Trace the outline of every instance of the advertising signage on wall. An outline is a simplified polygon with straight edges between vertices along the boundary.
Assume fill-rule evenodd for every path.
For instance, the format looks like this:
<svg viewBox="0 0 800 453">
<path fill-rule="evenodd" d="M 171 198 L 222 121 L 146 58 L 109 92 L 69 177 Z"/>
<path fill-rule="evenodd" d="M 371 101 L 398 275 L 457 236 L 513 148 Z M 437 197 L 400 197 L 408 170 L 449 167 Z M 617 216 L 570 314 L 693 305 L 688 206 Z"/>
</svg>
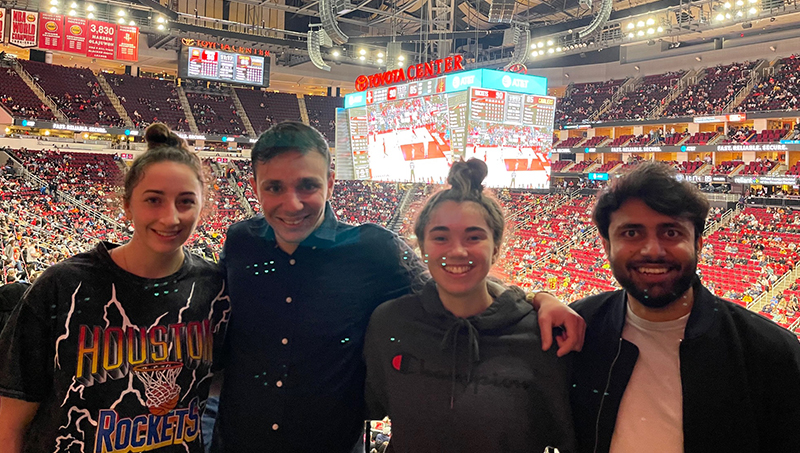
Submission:
<svg viewBox="0 0 800 453">
<path fill-rule="evenodd" d="M 560 153 L 659 153 L 666 152 L 670 153 L 685 152 L 691 153 L 698 152 L 769 152 L 792 151 L 800 151 L 800 142 L 796 144 L 779 144 L 775 143 L 763 144 L 709 145 L 657 146 L 606 147 L 592 148 L 577 147 L 575 148 L 554 148 L 553 152 Z"/>
<path fill-rule="evenodd" d="M 9 43 L 19 47 L 25 48 L 36 47 L 38 39 L 38 12 L 34 12 L 12 9 L 11 17 Z"/>
<path fill-rule="evenodd" d="M 797 185 L 798 181 L 798 176 L 733 176 L 733 182 L 737 184 L 762 185 Z"/>
<path fill-rule="evenodd" d="M 5 31 L 4 26 L 6 19 L 6 9 L 4 8 L 0 8 L 0 43 L 4 43 L 5 41 Z"/>
</svg>

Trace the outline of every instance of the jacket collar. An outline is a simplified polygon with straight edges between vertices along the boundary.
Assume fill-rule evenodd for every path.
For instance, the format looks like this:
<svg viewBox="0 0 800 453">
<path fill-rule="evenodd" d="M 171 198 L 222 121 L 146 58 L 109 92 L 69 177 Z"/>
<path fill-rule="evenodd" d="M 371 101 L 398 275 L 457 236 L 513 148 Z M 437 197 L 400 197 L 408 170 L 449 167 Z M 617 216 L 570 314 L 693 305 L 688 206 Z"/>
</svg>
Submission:
<svg viewBox="0 0 800 453">
<path fill-rule="evenodd" d="M 711 328 L 715 321 L 714 312 L 720 300 L 712 294 L 702 283 L 697 276 L 693 283 L 694 300 L 692 308 L 685 330 L 684 339 L 689 339 L 698 337 L 704 334 Z M 627 291 L 623 290 L 618 292 L 611 310 L 613 326 L 614 331 L 621 335 L 625 321 L 627 306 Z"/>
</svg>

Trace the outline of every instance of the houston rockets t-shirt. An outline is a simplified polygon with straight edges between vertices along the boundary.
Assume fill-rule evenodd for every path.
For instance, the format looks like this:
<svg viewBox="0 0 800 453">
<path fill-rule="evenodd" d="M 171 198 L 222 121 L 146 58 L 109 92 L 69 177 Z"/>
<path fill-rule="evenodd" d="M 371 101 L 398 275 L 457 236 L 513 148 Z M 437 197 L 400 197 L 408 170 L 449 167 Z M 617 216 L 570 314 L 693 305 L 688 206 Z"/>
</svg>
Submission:
<svg viewBox="0 0 800 453">
<path fill-rule="evenodd" d="M 230 307 L 222 275 L 216 266 L 188 253 L 183 265 L 175 274 L 159 279 L 140 278 L 121 269 L 113 261 L 107 251 L 115 245 L 102 243 L 89 252 L 80 254 L 46 270 L 27 293 L 12 315 L 0 338 L 0 396 L 41 403 L 25 437 L 23 452 L 127 452 L 131 451 L 202 452 L 200 418 L 212 376 L 211 367 L 216 336 L 222 335 L 229 315 Z"/>
</svg>

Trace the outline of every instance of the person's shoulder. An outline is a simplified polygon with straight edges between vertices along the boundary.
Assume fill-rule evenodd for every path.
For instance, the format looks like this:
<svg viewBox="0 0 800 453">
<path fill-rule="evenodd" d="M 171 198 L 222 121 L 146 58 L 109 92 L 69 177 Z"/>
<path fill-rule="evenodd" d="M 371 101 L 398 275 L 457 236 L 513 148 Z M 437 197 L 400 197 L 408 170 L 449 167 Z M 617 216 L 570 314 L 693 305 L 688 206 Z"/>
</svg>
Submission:
<svg viewBox="0 0 800 453">
<path fill-rule="evenodd" d="M 217 275 L 221 277 L 224 276 L 219 265 L 200 256 L 193 253 L 187 253 L 187 256 L 190 261 L 192 272 L 210 276 Z"/>
<path fill-rule="evenodd" d="M 579 313 L 582 317 L 586 318 L 609 306 L 617 297 L 621 295 L 622 290 L 617 290 L 586 297 L 570 304 L 570 308 Z"/>
<path fill-rule="evenodd" d="M 417 311 L 421 307 L 420 296 L 417 294 L 408 294 L 385 302 L 379 305 L 373 312 L 371 318 L 371 323 L 377 323 L 394 320 L 401 316 L 406 316 Z"/>
<path fill-rule="evenodd" d="M 761 346 L 761 349 L 773 349 L 781 346 L 788 347 L 796 351 L 800 351 L 800 342 L 795 334 L 762 315 L 737 304 L 718 297 L 716 297 L 717 307 L 723 309 L 731 318 L 733 322 L 737 327 L 737 331 L 746 337 L 747 344 L 755 344 Z"/>
<path fill-rule="evenodd" d="M 233 238 L 235 239 L 244 236 L 253 236 L 258 235 L 260 231 L 266 229 L 268 225 L 264 216 L 259 214 L 247 219 L 235 222 L 229 226 L 227 236 L 228 239 Z"/>
</svg>

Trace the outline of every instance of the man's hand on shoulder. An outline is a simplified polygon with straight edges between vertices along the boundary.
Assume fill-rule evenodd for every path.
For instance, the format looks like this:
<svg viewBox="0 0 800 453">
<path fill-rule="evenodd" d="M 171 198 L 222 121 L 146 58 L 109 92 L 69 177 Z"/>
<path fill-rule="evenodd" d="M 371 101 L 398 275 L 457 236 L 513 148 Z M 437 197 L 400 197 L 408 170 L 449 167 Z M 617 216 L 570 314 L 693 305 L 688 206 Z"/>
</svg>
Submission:
<svg viewBox="0 0 800 453">
<path fill-rule="evenodd" d="M 562 357 L 572 351 L 580 351 L 583 345 L 586 326 L 584 319 L 568 306 L 560 301 L 553 295 L 547 292 L 536 292 L 530 299 L 532 304 L 538 313 L 538 321 L 541 333 L 542 350 L 549 350 L 553 343 L 553 330 L 558 327 L 561 332 L 555 335 L 558 346 L 557 356 Z"/>
</svg>

